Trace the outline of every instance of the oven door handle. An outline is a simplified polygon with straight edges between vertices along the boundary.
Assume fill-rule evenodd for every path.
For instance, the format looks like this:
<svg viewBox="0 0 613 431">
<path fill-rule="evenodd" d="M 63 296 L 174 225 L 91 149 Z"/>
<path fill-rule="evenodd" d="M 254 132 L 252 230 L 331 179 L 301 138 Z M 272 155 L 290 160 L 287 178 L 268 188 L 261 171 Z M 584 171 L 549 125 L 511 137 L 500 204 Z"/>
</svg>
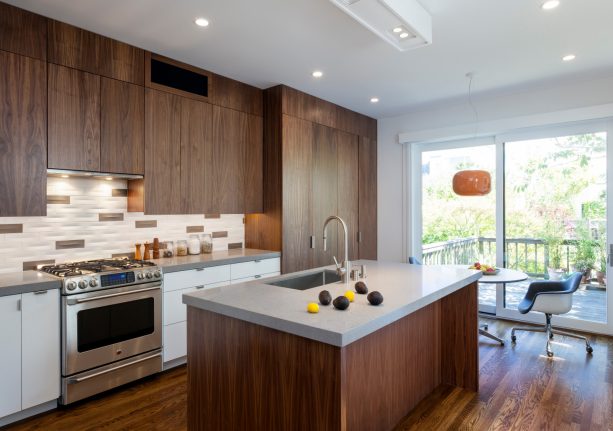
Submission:
<svg viewBox="0 0 613 431">
<path fill-rule="evenodd" d="M 68 305 L 72 305 L 94 301 L 99 300 L 121 296 L 129 295 L 149 291 L 158 290 L 162 287 L 158 286 L 148 288 L 133 290 L 111 294 L 98 296 L 87 298 L 73 299 L 69 299 L 67 302 Z"/>
<path fill-rule="evenodd" d="M 158 357 L 162 356 L 161 352 L 155 354 L 121 365 L 114 367 L 89 375 L 82 377 L 76 378 L 72 378 L 69 382 L 73 384 L 75 383 L 79 383 L 86 380 L 102 375 L 130 366 Z"/>
</svg>

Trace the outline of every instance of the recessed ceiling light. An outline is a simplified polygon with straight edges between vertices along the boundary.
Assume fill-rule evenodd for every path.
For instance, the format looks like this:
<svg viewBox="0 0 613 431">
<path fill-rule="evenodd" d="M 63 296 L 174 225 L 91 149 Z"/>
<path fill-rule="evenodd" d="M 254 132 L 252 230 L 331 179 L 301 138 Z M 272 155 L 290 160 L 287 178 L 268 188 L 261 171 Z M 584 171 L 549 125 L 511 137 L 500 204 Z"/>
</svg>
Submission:
<svg viewBox="0 0 613 431">
<path fill-rule="evenodd" d="M 201 27 L 206 27 L 209 25 L 209 21 L 207 19 L 200 17 L 195 19 L 195 24 Z"/>
<path fill-rule="evenodd" d="M 542 5 L 542 9 L 545 10 L 551 10 L 556 8 L 559 6 L 560 2 L 559 0 L 547 0 L 549 1 L 545 1 Z"/>
<path fill-rule="evenodd" d="M 393 29 L 394 34 L 395 33 L 399 33 L 403 31 L 402 27 L 397 27 Z"/>
<path fill-rule="evenodd" d="M 321 78 L 323 76 L 323 72 L 322 72 L 318 70 L 312 72 L 312 76 L 315 78 Z"/>
<path fill-rule="evenodd" d="M 61 178 L 69 178 L 69 175 L 64 175 L 66 174 L 62 175 L 61 174 Z"/>
<path fill-rule="evenodd" d="M 568 54 L 570 55 L 565 55 L 563 58 L 562 56 L 562 60 L 566 62 L 574 60 L 577 57 L 573 54 Z"/>
<path fill-rule="evenodd" d="M 379 98 L 375 97 L 372 97 L 370 100 L 371 103 L 377 103 L 379 102 Z"/>
<path fill-rule="evenodd" d="M 403 39 L 408 37 L 410 35 L 406 32 L 402 33 L 398 36 Z"/>
<path fill-rule="evenodd" d="M 113 177 L 107 177 L 105 178 L 108 182 L 109 181 L 113 180 Z"/>
</svg>

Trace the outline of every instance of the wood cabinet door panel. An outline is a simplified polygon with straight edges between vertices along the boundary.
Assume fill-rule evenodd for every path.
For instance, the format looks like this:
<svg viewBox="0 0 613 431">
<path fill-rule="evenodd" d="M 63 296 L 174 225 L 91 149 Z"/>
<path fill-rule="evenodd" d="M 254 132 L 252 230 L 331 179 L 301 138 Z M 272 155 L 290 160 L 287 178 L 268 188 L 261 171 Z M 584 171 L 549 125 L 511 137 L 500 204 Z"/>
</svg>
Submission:
<svg viewBox="0 0 613 431">
<path fill-rule="evenodd" d="M 361 240 L 359 244 L 359 257 L 362 259 L 371 259 L 375 260 L 377 257 L 377 141 L 365 137 L 361 137 L 359 151 L 359 229 L 361 233 Z"/>
<path fill-rule="evenodd" d="M 334 129 L 317 124 L 313 124 L 314 132 L 312 162 L 312 195 L 311 199 L 312 223 L 311 235 L 315 236 L 312 266 L 317 267 L 334 264 L 333 255 L 340 262 L 344 259 L 338 247 L 338 233 L 341 229 L 340 224 L 335 221 L 328 226 L 327 233 L 327 247 L 325 252 L 323 248 L 322 232 L 324 223 L 329 216 L 338 215 L 338 190 L 337 161 L 337 143 L 334 137 L 335 133 Z"/>
<path fill-rule="evenodd" d="M 57 64 L 140 85 L 144 84 L 144 50 L 126 44 L 59 21 L 49 20 L 48 29 L 48 61 Z"/>
<path fill-rule="evenodd" d="M 52 64 L 49 64 L 48 101 L 48 164 L 49 168 L 93 171 L 100 171 L 100 76 Z"/>
<path fill-rule="evenodd" d="M 101 81 L 101 171 L 114 173 L 137 174 L 144 174 L 144 88 L 133 84 L 103 77 Z"/>
<path fill-rule="evenodd" d="M 2 346 L 2 353 L 0 357 L 0 418 L 21 410 L 21 379 L 22 371 L 21 362 L 22 358 L 21 354 L 22 350 L 21 345 L 22 340 L 21 321 L 21 295 L 13 295 L 0 297 L 0 346 Z"/>
<path fill-rule="evenodd" d="M 247 116 L 235 110 L 213 106 L 213 125 L 212 158 L 209 160 L 205 184 L 207 200 L 209 205 L 207 212 L 216 213 L 237 214 L 244 213 L 245 173 L 244 141 L 243 132 L 247 127 Z"/>
<path fill-rule="evenodd" d="M 314 132 L 312 123 L 294 117 L 282 115 L 282 199 L 283 205 L 282 218 L 283 222 L 282 249 L 282 272 L 287 273 L 312 268 L 312 251 L 310 247 L 310 237 L 312 233 L 312 216 L 311 212 L 312 192 L 312 163 Z"/>
<path fill-rule="evenodd" d="M 46 216 L 47 122 L 46 96 L 47 92 L 46 63 L 0 50 L 0 98 L 0 119 L 2 123 L 0 130 L 0 203 L 0 217 L 13 216 Z"/>
<path fill-rule="evenodd" d="M 181 195 L 183 212 L 187 214 L 205 214 L 207 209 L 206 178 L 207 166 L 212 157 L 212 114 L 213 108 L 210 104 L 187 98 L 181 98 Z"/>
<path fill-rule="evenodd" d="M 244 213 L 261 213 L 263 210 L 263 121 L 262 117 L 249 114 L 241 114 L 247 117 L 247 127 L 243 132 L 244 136 L 245 168 L 245 172 Z"/>
<path fill-rule="evenodd" d="M 4 3 L 0 3 L 0 50 L 12 52 L 17 54 L 31 57 L 42 60 L 46 60 L 47 55 L 47 18 L 16 7 Z"/>
<path fill-rule="evenodd" d="M 338 215 L 347 223 L 348 229 L 348 234 L 349 260 L 357 260 L 359 255 L 357 238 L 359 218 L 358 216 L 359 200 L 358 180 L 359 158 L 359 137 L 355 135 L 338 130 L 334 130 L 334 135 L 337 143 L 338 157 Z M 343 243 L 342 234 L 339 233 L 339 249 L 343 247 Z"/>
<path fill-rule="evenodd" d="M 180 97 L 167 93 L 151 89 L 146 89 L 145 98 L 145 204 L 145 214 L 182 214 L 181 207 L 180 131 L 181 117 L 181 101 Z"/>
</svg>

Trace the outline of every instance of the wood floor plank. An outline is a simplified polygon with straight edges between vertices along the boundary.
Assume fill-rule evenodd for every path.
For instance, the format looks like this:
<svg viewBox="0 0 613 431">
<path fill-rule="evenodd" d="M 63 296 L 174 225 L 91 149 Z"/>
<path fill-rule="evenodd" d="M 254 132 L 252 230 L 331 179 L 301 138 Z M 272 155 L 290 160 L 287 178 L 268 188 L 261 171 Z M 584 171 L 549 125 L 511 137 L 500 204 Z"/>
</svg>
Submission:
<svg viewBox="0 0 613 431">
<path fill-rule="evenodd" d="M 395 431 L 493 430 L 516 431 L 613 431 L 613 337 L 593 337 L 594 354 L 590 357 L 585 352 L 585 346 L 578 340 L 556 336 L 554 347 L 556 357 L 549 359 L 545 354 L 545 336 L 540 333 L 518 333 L 518 343 L 514 346 L 509 342 L 504 348 L 480 336 L 480 380 L 478 393 L 444 385 L 439 387 L 415 407 L 413 411 L 396 427 Z M 7 427 L 11 431 L 35 430 L 56 431 L 124 431 L 182 431 L 186 430 L 186 394 L 187 376 L 185 367 L 178 368 L 69 406 L 52 411 Z M 508 340 L 512 324 L 502 321 L 489 321 L 490 330 Z"/>
</svg>

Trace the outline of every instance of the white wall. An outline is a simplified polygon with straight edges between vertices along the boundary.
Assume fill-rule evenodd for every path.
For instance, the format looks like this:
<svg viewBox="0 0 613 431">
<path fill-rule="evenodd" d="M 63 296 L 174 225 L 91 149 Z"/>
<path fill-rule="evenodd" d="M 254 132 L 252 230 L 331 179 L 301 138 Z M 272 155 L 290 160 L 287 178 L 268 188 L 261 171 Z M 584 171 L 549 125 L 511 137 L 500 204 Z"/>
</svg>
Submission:
<svg viewBox="0 0 613 431">
<path fill-rule="evenodd" d="M 378 259 L 383 260 L 401 261 L 403 257 L 403 150 L 397 139 L 400 133 L 409 141 L 422 141 L 441 140 L 473 136 L 475 132 L 474 114 L 465 99 L 436 105 L 396 117 L 378 120 Z M 497 133 L 510 131 L 495 128 L 516 129 L 534 126 L 537 122 L 554 124 L 558 122 L 585 120 L 586 115 L 600 116 L 612 112 L 613 96 L 613 73 L 607 76 L 548 86 L 533 87 L 486 96 L 472 98 L 479 114 L 479 133 Z"/>
</svg>

